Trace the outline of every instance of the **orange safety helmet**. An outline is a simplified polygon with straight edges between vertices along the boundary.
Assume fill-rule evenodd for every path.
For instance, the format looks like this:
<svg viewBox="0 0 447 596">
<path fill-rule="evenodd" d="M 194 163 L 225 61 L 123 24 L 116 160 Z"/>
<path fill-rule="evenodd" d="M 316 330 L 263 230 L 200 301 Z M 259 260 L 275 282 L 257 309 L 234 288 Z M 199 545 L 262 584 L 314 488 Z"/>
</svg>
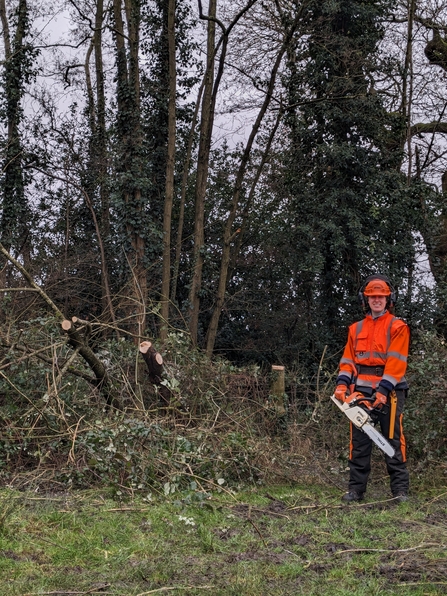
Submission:
<svg viewBox="0 0 447 596">
<path fill-rule="evenodd" d="M 365 296 L 391 296 L 391 291 L 389 285 L 385 281 L 378 279 L 372 279 L 366 286 L 363 292 Z"/>
<path fill-rule="evenodd" d="M 375 274 L 368 277 L 364 282 L 358 293 L 359 302 L 364 310 L 369 310 L 368 299 L 369 296 L 378 295 L 387 296 L 387 307 L 395 305 L 397 300 L 397 293 L 387 276 L 379 274 Z"/>
</svg>

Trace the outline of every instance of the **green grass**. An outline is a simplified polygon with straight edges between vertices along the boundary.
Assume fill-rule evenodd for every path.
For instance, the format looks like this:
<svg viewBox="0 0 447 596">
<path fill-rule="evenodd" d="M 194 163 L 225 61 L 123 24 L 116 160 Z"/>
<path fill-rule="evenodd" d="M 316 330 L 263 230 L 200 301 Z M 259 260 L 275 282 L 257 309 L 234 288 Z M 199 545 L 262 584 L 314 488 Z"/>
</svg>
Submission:
<svg viewBox="0 0 447 596">
<path fill-rule="evenodd" d="M 388 500 L 341 506 L 339 491 L 325 487 L 265 487 L 233 495 L 223 492 L 195 505 L 187 495 L 170 497 L 148 502 L 138 498 L 118 502 L 105 491 L 42 495 L 0 489 L 0 594 L 7 596 L 104 594 L 133 596 L 150 594 L 250 596 L 270 595 L 361 596 L 439 595 L 447 593 L 447 493 L 442 489 L 417 493 L 408 503 L 398 505 Z"/>
</svg>

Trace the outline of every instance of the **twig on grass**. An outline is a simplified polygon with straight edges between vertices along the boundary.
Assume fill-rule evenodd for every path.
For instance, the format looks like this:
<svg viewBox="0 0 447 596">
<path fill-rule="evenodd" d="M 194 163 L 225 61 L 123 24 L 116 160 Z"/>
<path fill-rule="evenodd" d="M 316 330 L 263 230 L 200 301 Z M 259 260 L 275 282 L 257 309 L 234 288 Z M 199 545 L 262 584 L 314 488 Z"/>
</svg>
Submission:
<svg viewBox="0 0 447 596">
<path fill-rule="evenodd" d="M 26 500 L 29 501 L 62 501 L 66 500 L 66 497 L 51 497 L 47 496 L 43 497 L 28 497 L 27 495 Z"/>
<path fill-rule="evenodd" d="M 359 548 L 347 549 L 334 552 L 333 555 L 339 555 L 349 553 L 388 553 L 392 555 L 397 554 L 412 552 L 423 548 L 436 547 L 445 548 L 445 545 L 437 543 L 423 543 L 417 546 L 404 549 L 385 549 L 363 548 Z M 304 568 L 308 568 L 312 565 L 317 563 L 317 561 L 308 561 Z M 419 585 L 419 583 L 415 583 L 413 584 L 405 584 L 408 585 Z M 429 585 L 431 583 L 438 583 L 436 582 L 429 582 L 425 585 Z"/>
<path fill-rule="evenodd" d="M 164 592 L 178 590 L 197 590 L 204 589 L 208 590 L 210 589 L 214 589 L 214 586 L 210 586 L 204 585 L 206 586 L 181 586 L 165 587 L 159 588 L 138 594 L 137 596 L 145 596 L 156 593 L 160 592 Z"/>
<path fill-rule="evenodd" d="M 140 508 L 126 507 L 122 507 L 120 508 L 115 508 L 104 510 L 107 512 L 144 512 L 153 509 L 153 507 Z"/>
<path fill-rule="evenodd" d="M 445 492 L 438 495 L 420 507 L 419 508 L 418 510 L 420 510 L 432 504 L 437 501 L 444 496 L 447 495 L 447 492 Z"/>
<path fill-rule="evenodd" d="M 38 536 L 37 539 L 38 540 L 45 542 L 51 545 L 61 549 L 64 550 L 71 550 L 67 547 L 63 546 L 48 539 L 44 537 L 40 536 Z"/>
<path fill-rule="evenodd" d="M 283 549 L 284 552 L 294 556 L 295 557 L 299 559 L 301 559 L 301 557 L 292 551 L 285 549 Z"/>
<path fill-rule="evenodd" d="M 417 546 L 404 549 L 382 549 L 364 548 L 360 548 L 348 549 L 334 552 L 334 555 L 338 555 L 351 552 L 385 552 L 394 554 L 399 553 L 404 553 L 413 551 L 418 550 L 422 548 L 435 547 L 445 548 L 445 545 L 437 543 L 423 543 Z"/>
<path fill-rule="evenodd" d="M 259 536 L 261 540 L 263 543 L 264 547 L 267 547 L 267 544 L 262 535 L 260 531 L 255 524 L 251 518 L 249 516 L 246 521 L 251 524 Z"/>
<path fill-rule="evenodd" d="M 396 587 L 413 586 L 419 586 L 440 585 L 447 585 L 447 582 L 432 581 L 430 582 L 414 582 L 402 583 L 396 584 L 395 588 Z"/>
<path fill-rule="evenodd" d="M 110 586 L 110 584 L 104 584 L 106 585 L 96 587 L 86 591 L 76 591 L 58 590 L 49 592 L 29 593 L 23 595 L 26 596 L 55 596 L 59 595 L 64 596 L 85 596 L 93 594 L 110 595 L 114 593 L 110 592 L 104 592 L 103 589 Z"/>
<path fill-rule="evenodd" d="M 330 505 L 313 504 L 311 505 L 304 505 L 289 507 L 288 511 L 312 509 L 314 514 L 318 509 L 339 509 L 348 507 L 344 504 Z M 396 498 L 392 496 L 392 498 L 376 501 L 364 503 L 356 503 L 354 507 L 358 508 L 371 507 L 369 506 L 390 502 L 395 502 Z M 351 507 L 353 505 L 347 505 Z"/>
</svg>

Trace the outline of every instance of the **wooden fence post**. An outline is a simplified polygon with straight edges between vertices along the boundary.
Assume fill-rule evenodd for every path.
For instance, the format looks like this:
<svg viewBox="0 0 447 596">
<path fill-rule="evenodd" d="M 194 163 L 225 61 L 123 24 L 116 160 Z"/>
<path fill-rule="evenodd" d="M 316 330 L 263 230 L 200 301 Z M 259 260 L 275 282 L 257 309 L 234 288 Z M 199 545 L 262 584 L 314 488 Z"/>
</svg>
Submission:
<svg viewBox="0 0 447 596">
<path fill-rule="evenodd" d="M 281 365 L 272 365 L 272 377 L 271 392 L 272 404 L 276 414 L 278 417 L 287 415 L 285 399 L 285 367 Z"/>
</svg>

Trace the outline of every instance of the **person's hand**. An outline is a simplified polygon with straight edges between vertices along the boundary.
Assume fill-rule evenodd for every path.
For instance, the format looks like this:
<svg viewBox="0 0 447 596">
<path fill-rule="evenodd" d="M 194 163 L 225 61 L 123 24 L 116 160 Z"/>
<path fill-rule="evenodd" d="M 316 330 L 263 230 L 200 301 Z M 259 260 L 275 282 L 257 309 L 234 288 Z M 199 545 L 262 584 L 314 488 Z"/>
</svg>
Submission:
<svg viewBox="0 0 447 596">
<path fill-rule="evenodd" d="M 343 403 L 346 401 L 347 395 L 347 390 L 348 390 L 347 386 L 343 384 L 338 384 L 334 392 L 334 396 L 340 401 Z"/>
<path fill-rule="evenodd" d="M 376 398 L 372 405 L 372 408 L 382 408 L 387 402 L 387 396 L 379 392 L 376 392 L 375 397 Z"/>
</svg>

